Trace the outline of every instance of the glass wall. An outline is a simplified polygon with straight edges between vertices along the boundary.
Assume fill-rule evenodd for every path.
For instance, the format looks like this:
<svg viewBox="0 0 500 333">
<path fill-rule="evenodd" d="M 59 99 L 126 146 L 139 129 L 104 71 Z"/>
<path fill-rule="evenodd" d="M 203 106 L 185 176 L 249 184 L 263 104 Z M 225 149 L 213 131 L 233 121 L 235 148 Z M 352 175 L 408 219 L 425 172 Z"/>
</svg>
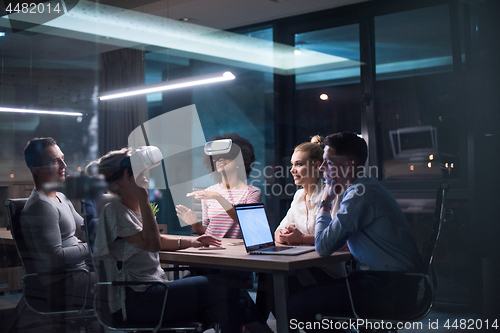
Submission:
<svg viewBox="0 0 500 333">
<path fill-rule="evenodd" d="M 450 206 L 456 211 L 455 219 L 449 220 L 437 262 L 446 285 L 441 300 L 466 304 L 470 295 L 453 297 L 454 289 L 472 290 L 470 277 L 474 274 L 464 263 L 477 258 L 475 265 L 484 255 L 472 256 L 471 233 L 482 233 L 475 223 L 475 204 L 483 200 L 475 181 L 480 178 L 495 192 L 488 172 L 479 177 L 477 156 L 488 156 L 490 143 L 497 138 L 496 123 L 487 120 L 496 106 L 495 85 L 483 84 L 481 73 L 486 72 L 496 53 L 489 48 L 489 41 L 494 39 L 495 16 L 489 25 L 476 25 L 472 1 L 447 0 L 425 1 L 367 1 L 358 5 L 313 13 L 230 31 L 226 31 L 169 18 L 169 1 L 154 1 L 148 5 L 132 1 L 126 2 L 133 10 L 106 5 L 101 2 L 67 0 L 67 10 L 56 17 L 35 22 L 20 13 L 0 17 L 0 134 L 3 144 L 0 154 L 0 188 L 3 197 L 27 197 L 33 187 L 31 175 L 24 162 L 23 149 L 30 138 L 50 136 L 54 137 L 64 151 L 70 177 L 79 176 L 89 162 L 111 150 L 127 146 L 130 133 L 141 125 L 185 106 L 195 105 L 200 127 L 178 135 L 188 145 L 198 140 L 205 142 L 215 135 L 235 132 L 250 140 L 255 149 L 256 161 L 248 182 L 261 188 L 272 226 L 277 225 L 289 207 L 294 191 L 284 192 L 285 185 L 293 183 L 287 167 L 293 147 L 316 134 L 326 135 L 338 131 L 352 131 L 367 136 L 366 129 L 377 134 L 370 137 L 370 155 L 377 164 L 382 182 L 394 193 L 415 230 L 427 230 L 432 215 L 436 185 L 444 178 L 452 183 Z M 111 102 L 99 101 L 98 97 L 109 91 L 183 79 L 230 70 L 235 76 L 234 81 L 125 98 Z M 180 224 L 175 215 L 174 202 L 166 188 L 152 190 L 151 200 L 160 205 L 158 221 L 169 224 L 168 231 L 173 234 L 186 234 L 191 231 Z M 202 155 L 192 155 L 192 162 L 182 171 L 192 175 L 200 174 Z M 214 184 L 211 178 L 199 178 L 192 185 L 204 187 Z M 483 72 L 475 72 L 473 59 L 482 64 Z M 0 228 L 7 222 L 0 213 Z M 157 134 L 169 134 L 159 129 Z M 472 110 L 481 110 L 478 116 Z"/>
<path fill-rule="evenodd" d="M 449 14 L 448 6 L 436 6 L 375 17 L 374 23 L 376 71 L 376 107 L 381 145 L 380 155 L 382 159 L 384 179 L 419 179 L 460 178 L 460 152 L 458 139 L 459 123 L 458 115 L 462 104 L 460 91 L 457 87 L 457 73 L 453 73 L 453 63 Z"/>
<path fill-rule="evenodd" d="M 263 172 L 264 168 L 269 165 L 274 165 L 274 155 L 266 153 L 274 147 L 273 132 L 274 121 L 272 100 L 273 84 L 273 77 L 271 73 L 199 60 L 188 57 L 169 56 L 167 52 L 151 52 L 145 54 L 146 63 L 146 80 L 157 81 L 166 81 L 178 78 L 202 75 L 226 71 L 231 71 L 237 78 L 229 84 L 199 86 L 186 90 L 152 94 L 148 94 L 148 118 L 152 119 L 180 107 L 191 104 L 195 105 L 203 131 L 201 135 L 205 141 L 210 141 L 214 137 L 235 133 L 249 140 L 255 151 L 255 164 L 248 182 L 260 188 L 263 194 L 262 202 L 266 201 L 266 184 Z M 191 233 L 191 228 L 187 226 L 180 226 L 168 191 L 158 191 L 155 200 L 159 203 L 161 217 L 169 226 L 170 233 Z M 214 179 L 208 176 L 198 178 L 194 175 L 200 175 L 206 167 L 202 164 L 203 156 L 198 156 L 200 151 L 193 151 L 191 162 L 185 166 L 190 168 L 193 176 L 192 188 L 197 187 L 205 188 L 214 184 Z M 272 28 L 257 31 L 247 32 L 243 35 L 264 40 L 272 38 Z M 201 133 L 185 133 L 187 141 L 193 141 Z M 272 48 L 272 42 L 268 45 Z M 187 204 L 192 205 L 192 201 Z"/>
<path fill-rule="evenodd" d="M 324 66 L 309 73 L 298 73 L 295 77 L 296 140 L 297 144 L 308 140 L 310 136 L 318 134 L 323 136 L 340 131 L 350 131 L 361 133 L 361 105 L 359 97 L 361 91 L 360 80 L 360 55 L 359 24 L 348 25 L 295 34 L 295 46 L 298 52 L 302 50 L 309 50 L 324 53 L 337 57 L 337 62 L 330 64 L 330 68 Z"/>
<path fill-rule="evenodd" d="M 96 118 L 92 121 L 95 109 L 92 98 L 95 91 L 98 66 L 95 43 L 76 40 L 55 35 L 19 31 L 0 37 L 0 112 L 0 135 L 4 146 L 0 151 L 0 181 L 5 182 L 15 181 L 28 182 L 32 180 L 30 172 L 24 163 L 23 150 L 28 140 L 35 137 L 52 136 L 65 152 L 68 165 L 67 174 L 78 175 L 87 162 L 95 157 L 90 148 L 96 139 Z M 65 114 L 52 114 L 48 112 L 31 113 L 39 111 L 67 112 Z M 80 52 L 73 52 L 77 47 Z"/>
</svg>

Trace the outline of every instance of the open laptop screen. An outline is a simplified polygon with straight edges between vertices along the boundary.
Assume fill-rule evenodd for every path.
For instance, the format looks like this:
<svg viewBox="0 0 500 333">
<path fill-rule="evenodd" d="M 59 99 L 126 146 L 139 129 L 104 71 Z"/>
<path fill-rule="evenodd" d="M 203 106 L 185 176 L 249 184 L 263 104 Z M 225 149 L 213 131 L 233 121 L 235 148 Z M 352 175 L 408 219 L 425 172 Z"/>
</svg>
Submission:
<svg viewBox="0 0 500 333">
<path fill-rule="evenodd" d="M 274 241 L 271 232 L 265 210 L 264 205 L 260 204 L 256 205 L 253 204 L 248 206 L 244 205 L 239 205 L 235 207 L 245 244 L 246 248 L 254 247 L 258 248 L 258 245 L 271 243 L 274 246 Z"/>
</svg>

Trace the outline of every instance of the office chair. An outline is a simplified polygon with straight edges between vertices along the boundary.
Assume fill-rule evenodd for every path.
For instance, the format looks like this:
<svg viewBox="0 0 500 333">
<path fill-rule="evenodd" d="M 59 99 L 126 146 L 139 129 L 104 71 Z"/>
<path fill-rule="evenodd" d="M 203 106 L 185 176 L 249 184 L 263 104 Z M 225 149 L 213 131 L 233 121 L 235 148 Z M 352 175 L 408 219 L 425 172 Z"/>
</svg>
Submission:
<svg viewBox="0 0 500 333">
<path fill-rule="evenodd" d="M 150 331 L 154 332 L 161 331 L 190 332 L 201 332 L 203 327 L 201 323 L 195 322 L 172 322 L 167 325 L 163 323 L 163 315 L 168 294 L 168 286 L 159 281 L 108 281 L 102 260 L 94 255 L 94 244 L 93 242 L 91 248 L 92 260 L 92 265 L 95 270 L 97 278 L 97 282 L 94 288 L 94 307 L 99 323 L 103 326 L 111 330 L 132 331 Z M 167 291 L 165 294 L 162 313 L 157 323 L 141 323 L 128 320 L 124 321 L 122 315 L 121 311 L 114 313 L 110 312 L 108 297 L 109 288 L 130 286 L 135 285 L 157 285 L 159 284 L 165 285 Z M 93 200 L 86 200 L 82 201 L 82 205 L 84 218 L 84 227 L 87 238 L 95 240 L 95 234 L 97 230 L 99 221 L 98 217 L 103 207 L 112 200 L 113 195 L 108 194 L 105 194 Z"/>
<path fill-rule="evenodd" d="M 108 281 L 105 270 L 103 266 L 103 261 L 93 256 L 93 262 L 98 277 L 98 281 L 96 287 L 94 302 L 94 306 L 99 322 L 104 326 L 111 330 L 132 331 L 149 331 L 154 332 L 163 331 L 186 332 L 203 332 L 203 325 L 198 322 L 173 322 L 163 323 L 163 317 L 168 295 L 168 284 L 157 281 Z M 123 288 L 127 286 L 140 285 L 158 285 L 160 284 L 164 285 L 166 289 L 160 317 L 156 323 L 149 323 L 137 322 L 129 319 L 123 321 L 122 312 L 118 311 L 114 313 L 110 312 L 108 297 L 109 288 Z"/>
<path fill-rule="evenodd" d="M 440 185 L 437 191 L 436 202 L 436 208 L 434 214 L 433 228 L 423 258 L 426 265 L 425 273 L 411 273 L 387 271 L 366 271 L 354 270 L 349 273 L 346 279 L 346 284 L 351 305 L 352 314 L 344 316 L 317 314 L 315 318 L 319 321 L 325 319 L 341 321 L 349 321 L 361 319 L 371 323 L 384 321 L 395 324 L 398 322 L 414 322 L 419 321 L 426 317 L 433 307 L 436 285 L 436 280 L 433 265 L 433 261 L 438 241 L 441 233 L 441 229 L 446 217 L 446 193 L 450 186 L 449 182 L 443 181 Z M 375 310 L 371 312 L 366 310 L 362 313 L 358 312 L 359 306 L 356 305 L 349 282 L 363 277 L 368 275 L 392 279 L 393 281 L 412 282 L 418 281 L 419 290 L 416 301 L 397 314 L 385 315 Z M 373 299 L 363 299 L 362 303 L 379 304 L 381 300 Z M 384 331 L 396 332 L 396 329 L 387 329 Z M 369 328 L 364 331 L 371 331 Z"/>
<path fill-rule="evenodd" d="M 105 193 L 95 198 L 91 199 L 85 199 L 81 200 L 82 214 L 84 218 L 86 238 L 92 252 L 94 247 L 95 237 L 97 229 L 99 215 L 103 207 L 112 200 L 113 196 L 114 195 Z"/>
<path fill-rule="evenodd" d="M 8 212 L 10 227 L 13 239 L 25 273 L 21 281 L 23 285 L 23 297 L 22 301 L 34 312 L 42 315 L 47 315 L 58 316 L 65 320 L 68 325 L 74 325 L 80 328 L 89 329 L 92 323 L 96 319 L 94 314 L 93 309 L 89 309 L 85 299 L 81 307 L 69 306 L 65 303 L 64 294 L 61 295 L 61 290 L 52 290 L 42 287 L 38 279 L 40 277 L 50 276 L 60 278 L 83 272 L 89 276 L 89 271 L 84 268 L 67 269 L 50 272 L 37 273 L 34 264 L 34 260 L 28 249 L 21 229 L 20 216 L 22 210 L 27 202 L 27 198 L 19 199 L 7 199 L 5 202 Z M 87 282 L 87 291 L 90 286 Z"/>
</svg>

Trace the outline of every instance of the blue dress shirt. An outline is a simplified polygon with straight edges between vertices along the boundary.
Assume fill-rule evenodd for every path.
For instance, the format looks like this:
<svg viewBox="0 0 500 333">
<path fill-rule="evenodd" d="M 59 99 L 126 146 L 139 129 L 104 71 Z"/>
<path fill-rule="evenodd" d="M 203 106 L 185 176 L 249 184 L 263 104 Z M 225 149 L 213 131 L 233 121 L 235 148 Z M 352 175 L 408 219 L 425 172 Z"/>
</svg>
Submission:
<svg viewBox="0 0 500 333">
<path fill-rule="evenodd" d="M 350 250 L 355 259 L 358 269 L 365 270 L 373 270 L 419 272 L 423 272 L 423 263 L 410 228 L 406 219 L 395 199 L 385 187 L 376 179 L 363 177 L 357 179 L 344 193 L 339 210 L 333 219 L 328 212 L 320 212 L 317 217 L 315 232 L 315 247 L 319 255 L 328 256 L 343 246 L 347 242 Z"/>
</svg>

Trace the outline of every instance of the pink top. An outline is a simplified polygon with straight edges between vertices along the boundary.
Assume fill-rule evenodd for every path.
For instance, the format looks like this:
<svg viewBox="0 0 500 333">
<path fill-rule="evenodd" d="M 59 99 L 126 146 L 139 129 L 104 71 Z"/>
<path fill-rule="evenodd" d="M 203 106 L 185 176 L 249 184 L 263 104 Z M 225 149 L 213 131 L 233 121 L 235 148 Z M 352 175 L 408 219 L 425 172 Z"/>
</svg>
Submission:
<svg viewBox="0 0 500 333">
<path fill-rule="evenodd" d="M 217 200 L 213 199 L 202 200 L 202 225 L 207 227 L 205 234 L 220 238 L 242 238 L 242 234 L 237 222 L 234 221 L 226 212 L 222 207 Z M 209 191 L 216 192 L 220 194 L 233 205 L 249 203 L 258 203 L 261 199 L 261 191 L 255 186 L 249 185 L 239 189 L 230 190 L 222 189 L 218 183 L 205 189 L 205 191 Z"/>
</svg>

